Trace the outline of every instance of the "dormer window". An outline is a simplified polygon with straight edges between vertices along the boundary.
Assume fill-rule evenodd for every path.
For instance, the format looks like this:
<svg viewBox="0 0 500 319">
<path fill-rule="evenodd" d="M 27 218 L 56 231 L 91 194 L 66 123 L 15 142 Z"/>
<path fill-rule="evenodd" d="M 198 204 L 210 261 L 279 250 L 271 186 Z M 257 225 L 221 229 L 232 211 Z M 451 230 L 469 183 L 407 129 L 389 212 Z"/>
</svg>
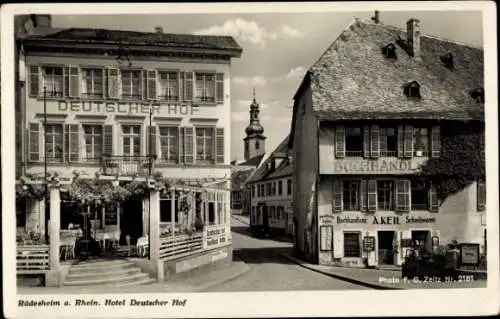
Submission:
<svg viewBox="0 0 500 319">
<path fill-rule="evenodd" d="M 481 87 L 476 89 L 471 92 L 471 97 L 476 100 L 477 103 L 484 103 L 485 99 L 484 94 L 484 89 Z"/>
<path fill-rule="evenodd" d="M 452 53 L 448 53 L 440 57 L 441 61 L 445 67 L 446 67 L 449 69 L 453 69 L 454 67 L 454 61 Z"/>
<path fill-rule="evenodd" d="M 403 86 L 404 90 L 404 94 L 409 98 L 413 98 L 420 99 L 421 97 L 420 90 L 420 86 L 417 81 L 412 81 Z"/>
<path fill-rule="evenodd" d="M 385 57 L 391 59 L 397 59 L 396 50 L 395 44 L 391 43 L 382 48 L 384 49 L 382 50 Z"/>
</svg>

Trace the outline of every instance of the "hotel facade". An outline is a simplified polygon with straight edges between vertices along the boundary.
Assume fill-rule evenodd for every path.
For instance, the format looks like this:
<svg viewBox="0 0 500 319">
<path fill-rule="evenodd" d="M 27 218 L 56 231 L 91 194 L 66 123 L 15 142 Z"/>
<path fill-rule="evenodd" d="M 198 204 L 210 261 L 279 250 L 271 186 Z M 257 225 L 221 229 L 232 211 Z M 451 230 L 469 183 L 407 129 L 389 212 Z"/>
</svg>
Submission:
<svg viewBox="0 0 500 319">
<path fill-rule="evenodd" d="M 67 217 L 73 214 L 64 212 L 64 201 L 73 202 L 71 189 L 76 180 L 100 180 L 118 187 L 132 183 L 139 184 L 148 190 L 143 198 L 114 203 L 91 211 L 92 232 L 118 231 L 119 245 L 134 244 L 145 238 L 149 241 L 151 270 L 158 279 L 219 260 L 231 260 L 230 210 L 231 168 L 230 163 L 231 59 L 240 57 L 242 50 L 233 38 L 221 36 L 200 36 L 164 33 L 160 27 L 149 33 L 98 29 L 72 28 L 23 37 L 20 61 L 21 97 L 18 102 L 23 133 L 15 137 L 19 140 L 20 176 L 18 184 L 25 189 L 44 182 L 45 171 L 52 180 L 50 187 L 50 222 L 46 223 L 45 200 L 29 198 L 18 202 L 18 230 L 22 232 L 50 233 L 50 271 L 59 271 L 59 229 L 67 229 L 79 221 Z M 200 245 L 186 253 L 182 249 L 177 254 L 166 241 L 188 241 L 193 246 L 192 232 L 200 232 Z"/>
<path fill-rule="evenodd" d="M 476 177 L 443 197 L 438 191 L 439 181 L 467 171 L 473 166 L 484 166 L 484 156 L 481 163 L 458 163 L 456 172 L 448 172 L 438 176 L 425 173 L 432 163 L 438 163 L 442 170 L 463 158 L 476 146 L 460 148 L 460 143 L 472 136 L 478 137 L 476 145 L 484 142 L 483 50 L 420 34 L 419 21 L 414 19 L 408 21 L 406 30 L 384 25 L 377 20 L 368 22 L 355 19 L 308 71 L 294 98 L 293 119 L 289 145 L 293 152 L 294 191 L 293 199 L 297 221 L 296 236 L 296 250 L 310 260 L 319 264 L 361 267 L 388 265 L 401 265 L 409 248 L 420 247 L 431 253 L 452 242 L 479 244 L 481 256 L 486 254 L 486 218 L 484 170 L 478 169 Z"/>
</svg>

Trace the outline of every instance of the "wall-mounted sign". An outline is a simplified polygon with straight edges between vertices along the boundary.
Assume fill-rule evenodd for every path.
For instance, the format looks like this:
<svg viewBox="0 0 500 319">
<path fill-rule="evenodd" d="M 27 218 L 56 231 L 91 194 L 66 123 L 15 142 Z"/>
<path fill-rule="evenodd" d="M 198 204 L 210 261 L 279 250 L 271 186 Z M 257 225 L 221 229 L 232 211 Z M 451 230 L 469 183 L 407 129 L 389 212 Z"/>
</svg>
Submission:
<svg viewBox="0 0 500 319">
<path fill-rule="evenodd" d="M 329 215 L 323 215 L 319 217 L 320 224 L 329 224 L 327 225 L 333 224 L 334 220 L 334 217 Z"/>
<path fill-rule="evenodd" d="M 363 239 L 363 250 L 367 252 L 370 252 L 375 250 L 375 237 L 373 236 L 365 236 Z"/>
<path fill-rule="evenodd" d="M 199 111 L 199 105 L 183 104 L 176 104 L 160 105 L 160 103 L 132 102 L 100 102 L 90 101 L 74 102 L 58 101 L 58 111 L 65 112 L 80 112 L 97 114 L 102 113 L 138 114 L 149 114 L 151 109 L 153 114 L 161 114 L 160 113 L 167 115 L 183 116 L 194 115 Z"/>
<path fill-rule="evenodd" d="M 460 248 L 461 264 L 464 265 L 478 265 L 479 263 L 479 258 L 480 246 L 479 244 L 469 243 L 462 243 L 461 245 L 460 243 Z"/>
<path fill-rule="evenodd" d="M 404 219 L 399 216 L 373 216 L 369 218 L 363 217 L 345 217 L 337 216 L 336 221 L 337 224 L 367 224 L 370 222 L 374 225 L 392 225 L 411 224 L 434 223 L 436 221 L 434 217 L 430 218 L 418 217 L 405 216 Z"/>
<path fill-rule="evenodd" d="M 418 168 L 416 164 L 410 159 L 388 158 L 380 158 L 375 160 L 365 159 L 335 159 L 334 164 L 334 173 L 379 173 L 402 172 L 409 172 L 414 170 Z"/>
<path fill-rule="evenodd" d="M 332 226 L 320 226 L 320 250 L 323 251 L 330 251 L 332 250 L 333 228 Z"/>
<path fill-rule="evenodd" d="M 226 239 L 226 231 L 225 226 L 219 226 L 217 227 L 213 227 L 205 229 L 204 239 L 205 248 L 210 248 L 226 244 L 227 240 Z"/>
<path fill-rule="evenodd" d="M 111 204 L 107 204 L 105 208 L 105 224 L 108 225 L 117 225 L 117 212 L 118 214 L 117 204 L 115 203 L 109 203 Z"/>
</svg>

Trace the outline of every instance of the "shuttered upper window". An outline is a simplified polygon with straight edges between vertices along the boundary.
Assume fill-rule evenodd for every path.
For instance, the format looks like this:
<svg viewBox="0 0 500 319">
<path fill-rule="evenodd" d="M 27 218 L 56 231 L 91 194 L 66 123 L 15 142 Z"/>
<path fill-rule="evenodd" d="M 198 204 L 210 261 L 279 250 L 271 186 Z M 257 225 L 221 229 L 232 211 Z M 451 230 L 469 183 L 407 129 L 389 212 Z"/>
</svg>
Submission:
<svg viewBox="0 0 500 319">
<path fill-rule="evenodd" d="M 196 97 L 196 101 L 205 102 L 215 102 L 215 73 L 198 73 L 198 71 L 195 75 Z"/>
<path fill-rule="evenodd" d="M 215 158 L 214 153 L 214 136 L 215 130 L 211 127 L 207 127 L 203 128 L 199 127 L 195 129 L 196 133 L 196 161 L 203 163 L 203 162 L 208 163 L 213 162 Z"/>
<path fill-rule="evenodd" d="M 47 97 L 62 97 L 64 94 L 64 67 L 42 67 L 42 87 L 45 87 Z"/>
<path fill-rule="evenodd" d="M 398 144 L 397 129 L 393 127 L 381 127 L 380 130 L 380 156 L 392 157 L 397 156 Z"/>
<path fill-rule="evenodd" d="M 87 98 L 103 98 L 104 84 L 103 73 L 103 69 L 95 68 L 83 68 L 82 71 L 82 97 Z"/>
<path fill-rule="evenodd" d="M 343 211 L 357 211 L 360 209 L 359 202 L 360 194 L 359 196 L 360 182 L 356 180 L 349 181 L 343 181 L 342 186 L 343 194 L 342 192 Z"/>
<path fill-rule="evenodd" d="M 63 124 L 47 124 L 45 128 L 46 130 L 45 135 L 47 139 L 45 143 L 47 161 L 52 162 L 63 162 Z"/>
<path fill-rule="evenodd" d="M 179 77 L 178 72 L 172 72 L 161 71 L 159 74 L 159 99 L 167 101 L 179 101 L 179 91 L 180 93 L 179 84 Z"/>
<path fill-rule="evenodd" d="M 411 210 L 428 210 L 429 201 L 428 194 L 428 184 L 426 181 L 412 180 L 411 183 Z"/>
<path fill-rule="evenodd" d="M 426 128 L 420 128 L 414 127 L 413 130 L 413 155 L 418 157 L 419 156 L 428 156 L 429 150 L 429 136 L 428 129 Z"/>
<path fill-rule="evenodd" d="M 393 202 L 394 197 L 393 188 L 393 181 L 387 180 L 380 180 L 378 181 L 377 182 L 377 204 L 378 210 L 384 211 L 388 211 L 393 210 L 394 207 Z"/>
<path fill-rule="evenodd" d="M 85 145 L 85 153 L 82 158 L 88 161 L 93 161 L 100 160 L 103 152 L 103 129 L 101 125 L 85 125 L 83 126 Z"/>
<path fill-rule="evenodd" d="M 122 98 L 127 99 L 142 99 L 142 84 L 141 78 L 142 72 L 139 70 L 121 70 L 122 97 Z"/>
<path fill-rule="evenodd" d="M 348 157 L 353 156 L 361 156 L 363 151 L 363 138 L 362 133 L 360 127 L 345 127 L 345 152 L 347 153 L 344 155 Z"/>
<path fill-rule="evenodd" d="M 160 159 L 162 162 L 169 163 L 177 163 L 179 159 L 179 127 L 159 127 L 160 141 L 160 148 L 161 152 Z"/>
</svg>

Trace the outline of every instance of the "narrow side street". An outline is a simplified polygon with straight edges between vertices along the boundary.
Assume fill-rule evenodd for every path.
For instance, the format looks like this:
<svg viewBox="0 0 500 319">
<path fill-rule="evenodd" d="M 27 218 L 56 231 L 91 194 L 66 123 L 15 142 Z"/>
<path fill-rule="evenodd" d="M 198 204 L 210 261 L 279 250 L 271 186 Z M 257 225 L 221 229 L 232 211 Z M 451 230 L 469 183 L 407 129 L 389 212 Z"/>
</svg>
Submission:
<svg viewBox="0 0 500 319">
<path fill-rule="evenodd" d="M 280 254 L 284 253 L 288 253 L 292 251 L 292 244 L 288 242 L 279 240 L 256 238 L 252 237 L 248 231 L 248 217 L 237 215 L 232 217 L 232 236 L 235 258 L 241 258 L 251 269 L 244 274 L 232 280 L 210 287 L 207 291 L 219 292 L 230 291 L 259 291 L 282 290 L 335 290 L 370 289 L 365 287 L 329 277 L 304 268 L 282 257 Z"/>
</svg>

